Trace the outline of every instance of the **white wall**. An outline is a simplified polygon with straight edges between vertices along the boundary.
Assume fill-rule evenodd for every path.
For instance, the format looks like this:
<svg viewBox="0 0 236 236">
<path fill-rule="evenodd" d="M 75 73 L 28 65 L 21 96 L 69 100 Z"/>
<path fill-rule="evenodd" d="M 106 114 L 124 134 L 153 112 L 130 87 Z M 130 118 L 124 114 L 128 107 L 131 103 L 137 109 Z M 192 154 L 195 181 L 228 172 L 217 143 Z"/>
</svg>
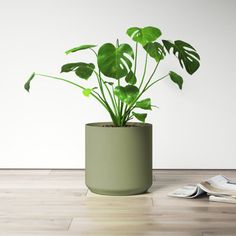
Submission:
<svg viewBox="0 0 236 236">
<path fill-rule="evenodd" d="M 236 107 L 235 103 L 236 95 L 235 61 L 236 49 L 236 0 L 182 0 L 170 1 L 148 0 L 144 1 L 134 0 L 125 0 L 115 1 L 109 0 L 91 1 L 69 0 L 0 0 L 0 62 L 1 66 L 0 75 L 0 168 L 84 168 L 84 125 L 89 122 L 109 120 L 109 118 L 102 108 L 91 99 L 83 97 L 78 89 L 58 81 L 42 78 L 36 79 L 32 84 L 32 89 L 29 95 L 23 88 L 23 84 L 32 71 L 42 72 L 54 75 L 59 75 L 60 66 L 65 63 L 79 60 L 91 61 L 94 55 L 83 52 L 68 57 L 63 52 L 67 49 L 84 43 L 99 44 L 106 42 L 114 42 L 118 36 L 121 41 L 132 42 L 125 34 L 126 29 L 131 26 L 144 26 L 151 25 L 159 27 L 163 33 L 163 38 L 170 39 L 181 39 L 189 42 L 196 47 L 201 56 L 201 68 L 192 78 L 182 71 L 174 58 L 169 58 L 159 69 L 160 76 L 171 69 L 177 71 L 185 77 L 183 91 L 178 90 L 176 86 L 168 80 L 164 81 L 151 91 L 154 103 L 160 107 L 149 114 L 147 121 L 154 124 L 154 168 L 236 168 Z M 65 78 L 73 78 L 71 74 Z"/>
</svg>

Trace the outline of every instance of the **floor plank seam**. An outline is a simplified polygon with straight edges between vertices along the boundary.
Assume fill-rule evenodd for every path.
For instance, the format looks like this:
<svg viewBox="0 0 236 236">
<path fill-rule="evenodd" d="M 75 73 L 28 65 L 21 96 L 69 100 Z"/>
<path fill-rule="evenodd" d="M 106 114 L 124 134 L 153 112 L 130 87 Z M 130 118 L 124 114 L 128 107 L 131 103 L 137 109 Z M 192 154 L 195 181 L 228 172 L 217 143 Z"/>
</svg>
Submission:
<svg viewBox="0 0 236 236">
<path fill-rule="evenodd" d="M 87 187 L 86 191 L 85 196 L 88 196 L 89 189 Z"/>
<path fill-rule="evenodd" d="M 74 218 L 71 218 L 71 220 L 68 226 L 67 231 L 68 232 L 69 232 Z"/>
<path fill-rule="evenodd" d="M 154 206 L 154 200 L 152 196 L 151 198 L 151 204 L 153 208 Z"/>
</svg>

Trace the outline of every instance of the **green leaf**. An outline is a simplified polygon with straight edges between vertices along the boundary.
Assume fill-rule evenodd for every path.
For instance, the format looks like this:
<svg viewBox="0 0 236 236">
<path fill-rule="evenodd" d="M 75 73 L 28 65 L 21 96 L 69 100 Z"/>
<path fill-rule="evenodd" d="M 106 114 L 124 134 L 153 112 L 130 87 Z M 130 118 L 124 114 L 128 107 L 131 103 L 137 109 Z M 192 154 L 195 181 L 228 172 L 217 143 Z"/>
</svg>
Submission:
<svg viewBox="0 0 236 236">
<path fill-rule="evenodd" d="M 89 63 L 79 62 L 77 63 L 71 63 L 63 65 L 61 69 L 61 72 L 68 72 L 75 71 L 75 74 L 79 77 L 86 80 L 91 76 L 95 68 L 95 65 L 93 63 Z"/>
<path fill-rule="evenodd" d="M 87 88 L 82 91 L 82 92 L 84 96 L 89 97 L 89 96 L 93 90 L 94 89 Z"/>
<path fill-rule="evenodd" d="M 96 45 L 81 45 L 83 46 L 76 47 L 66 51 L 65 54 L 67 54 L 67 55 L 71 53 L 77 52 L 78 51 L 92 48 L 98 46 Z"/>
<path fill-rule="evenodd" d="M 126 75 L 125 80 L 126 82 L 132 85 L 136 84 L 137 80 L 135 75 L 130 69 L 130 72 Z"/>
<path fill-rule="evenodd" d="M 130 104 L 135 101 L 135 100 L 137 97 L 139 93 L 139 89 L 135 86 L 131 85 L 128 85 L 124 87 L 120 86 L 117 86 L 114 90 L 114 94 L 123 102 L 129 105 Z"/>
<path fill-rule="evenodd" d="M 144 48 L 149 55 L 156 60 L 156 62 L 160 61 L 160 60 L 164 59 L 164 55 L 166 55 L 165 51 L 163 47 L 160 43 L 156 42 L 152 43 L 153 42 L 151 42 L 147 43 L 144 47 Z"/>
<path fill-rule="evenodd" d="M 173 54 L 177 56 L 180 64 L 182 68 L 185 68 L 188 73 L 192 75 L 195 71 L 196 72 L 200 65 L 199 60 L 200 62 L 200 57 L 194 48 L 189 44 L 183 41 L 179 40 L 178 40 L 173 43 L 169 41 L 165 40 L 163 40 L 163 43 L 168 52 L 170 53 L 171 48 L 173 48 Z"/>
<path fill-rule="evenodd" d="M 155 40 L 161 36 L 161 32 L 160 29 L 154 27 L 148 26 L 149 27 L 140 28 L 136 27 L 132 27 L 127 30 L 127 34 L 136 42 L 140 43 L 143 46 L 145 46 L 147 43 L 155 41 Z"/>
<path fill-rule="evenodd" d="M 79 77 L 86 80 L 91 76 L 95 68 L 94 64 L 90 63 L 89 64 L 85 63 L 80 63 L 79 67 L 75 70 L 75 74 Z"/>
<path fill-rule="evenodd" d="M 70 63 L 66 64 L 61 67 L 61 73 L 66 72 L 70 72 L 74 70 L 78 67 L 79 67 L 80 63 L 80 62 L 76 63 Z"/>
<path fill-rule="evenodd" d="M 32 73 L 32 74 L 26 83 L 25 83 L 24 87 L 29 93 L 30 88 L 30 84 L 33 79 L 35 76 L 35 72 Z"/>
<path fill-rule="evenodd" d="M 140 108 L 146 110 L 152 110 L 151 105 L 151 100 L 152 99 L 148 98 L 137 102 L 135 106 L 136 108 Z"/>
<path fill-rule="evenodd" d="M 130 59 L 126 56 L 130 56 L 133 60 L 134 56 L 133 49 L 127 44 L 122 44 L 117 47 L 110 43 L 107 43 L 103 45 L 99 48 L 97 60 L 98 58 L 98 66 L 100 70 L 105 76 L 117 79 L 119 79 L 127 75 L 129 70 L 126 68 L 130 68 L 132 67 L 132 63 Z"/>
<path fill-rule="evenodd" d="M 176 73 L 172 71 L 170 71 L 169 74 L 172 81 L 178 85 L 181 90 L 182 88 L 183 82 L 183 78 L 179 75 Z"/>
<path fill-rule="evenodd" d="M 133 116 L 140 121 L 144 123 L 147 116 L 147 113 L 138 113 L 132 112 Z"/>
</svg>

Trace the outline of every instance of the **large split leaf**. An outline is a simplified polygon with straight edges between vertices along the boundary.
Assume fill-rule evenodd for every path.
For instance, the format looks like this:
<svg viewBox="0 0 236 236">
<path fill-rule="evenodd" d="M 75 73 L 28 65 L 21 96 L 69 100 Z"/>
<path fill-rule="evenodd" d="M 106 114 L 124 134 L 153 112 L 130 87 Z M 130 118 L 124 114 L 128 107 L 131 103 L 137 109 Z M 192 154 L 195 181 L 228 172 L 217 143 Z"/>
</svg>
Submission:
<svg viewBox="0 0 236 236">
<path fill-rule="evenodd" d="M 95 45 L 81 45 L 81 46 L 70 49 L 65 52 L 67 54 L 73 53 L 81 50 L 89 49 L 97 46 Z"/>
<path fill-rule="evenodd" d="M 147 43 L 144 47 L 144 48 L 148 54 L 158 62 L 159 61 L 163 59 L 164 57 L 164 55 L 166 55 L 165 51 L 163 47 L 160 43 L 156 42 L 152 43 L 153 42 L 151 42 Z"/>
<path fill-rule="evenodd" d="M 137 119 L 144 123 L 147 116 L 147 113 L 140 113 L 132 112 L 132 115 Z"/>
<path fill-rule="evenodd" d="M 70 63 L 63 65 L 61 69 L 61 73 L 64 72 L 69 72 L 74 71 L 77 76 L 83 79 L 87 80 L 92 74 L 95 68 L 95 65 L 92 63 L 76 62 L 78 63 Z"/>
<path fill-rule="evenodd" d="M 130 57 L 133 59 L 134 57 L 133 49 L 127 44 L 122 44 L 117 47 L 110 43 L 107 43 L 103 45 L 99 48 L 97 60 L 98 58 L 98 66 L 100 70 L 105 76 L 117 79 L 119 79 L 127 75 L 129 71 L 129 70 L 132 66 L 132 63 Z"/>
<path fill-rule="evenodd" d="M 124 87 L 123 86 L 119 86 L 115 87 L 114 94 L 123 102 L 127 104 L 132 104 L 130 103 L 134 102 L 137 97 L 139 93 L 139 89 L 135 86 L 131 85 L 128 85 Z"/>
<path fill-rule="evenodd" d="M 161 36 L 161 32 L 160 29 L 153 27 L 149 26 L 147 27 L 142 28 L 136 27 L 132 27 L 127 30 L 127 34 L 136 42 L 140 43 L 143 46 L 145 46 L 147 43 L 155 41 L 155 40 Z"/>
<path fill-rule="evenodd" d="M 151 100 L 152 99 L 148 98 L 137 102 L 135 106 L 136 108 L 140 108 L 146 110 L 152 110 L 151 107 Z"/>
<path fill-rule="evenodd" d="M 176 73 L 172 71 L 171 72 L 170 70 L 169 75 L 172 81 L 178 85 L 181 90 L 182 88 L 183 82 L 183 78 L 179 75 Z"/>
<path fill-rule="evenodd" d="M 173 49 L 173 53 L 177 56 L 180 64 L 182 68 L 185 68 L 188 73 L 191 74 L 192 74 L 199 68 L 200 64 L 199 62 L 200 58 L 200 57 L 194 48 L 189 44 L 185 42 L 180 40 L 174 41 L 174 43 L 171 42 L 166 40 L 163 40 L 163 43 L 168 52 L 170 53 L 170 50 Z"/>
</svg>

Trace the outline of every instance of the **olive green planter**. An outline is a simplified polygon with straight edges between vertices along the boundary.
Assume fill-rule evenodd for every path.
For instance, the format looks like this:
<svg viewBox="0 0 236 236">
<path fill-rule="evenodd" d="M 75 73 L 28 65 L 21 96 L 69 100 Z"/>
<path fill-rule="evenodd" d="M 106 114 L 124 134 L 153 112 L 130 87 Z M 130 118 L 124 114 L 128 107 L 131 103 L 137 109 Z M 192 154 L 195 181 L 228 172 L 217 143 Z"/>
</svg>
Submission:
<svg viewBox="0 0 236 236">
<path fill-rule="evenodd" d="M 92 192 L 107 195 L 130 195 L 143 193 L 147 191 L 152 184 L 152 124 L 128 123 L 128 127 L 112 127 L 112 123 L 105 122 L 107 123 L 92 123 L 86 125 L 86 160 L 85 164 L 86 168 L 86 185 Z"/>
</svg>

